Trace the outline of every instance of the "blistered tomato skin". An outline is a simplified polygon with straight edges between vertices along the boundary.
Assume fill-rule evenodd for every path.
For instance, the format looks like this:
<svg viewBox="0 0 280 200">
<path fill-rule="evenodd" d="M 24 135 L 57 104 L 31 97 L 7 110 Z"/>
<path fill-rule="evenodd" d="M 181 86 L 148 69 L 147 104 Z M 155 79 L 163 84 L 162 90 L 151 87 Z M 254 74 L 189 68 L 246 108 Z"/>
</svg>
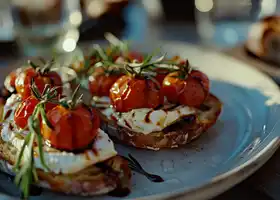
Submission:
<svg viewBox="0 0 280 200">
<path fill-rule="evenodd" d="M 173 103 L 177 103 L 193 107 L 197 107 L 201 105 L 206 99 L 208 97 L 210 88 L 209 87 L 210 82 L 207 76 L 203 73 L 197 70 L 192 70 L 190 74 L 187 75 L 185 79 L 183 79 L 179 78 L 179 72 L 173 72 L 169 74 L 165 77 L 163 81 L 162 88 L 163 93 L 167 98 L 169 102 Z"/>
<path fill-rule="evenodd" d="M 157 86 L 153 81 L 145 79 L 131 77 L 133 76 L 124 75 L 117 80 L 113 85 L 110 90 L 110 95 L 111 103 L 117 112 L 127 112 L 133 109 L 144 108 L 155 108 L 163 103 L 164 99 L 159 87 L 158 89 Z"/>
<path fill-rule="evenodd" d="M 63 91 L 62 86 L 62 80 L 60 76 L 57 72 L 52 71 L 48 72 L 44 77 L 43 75 L 45 82 L 44 80 L 45 84 L 48 83 L 52 86 L 58 86 L 56 90 L 58 94 L 62 94 L 62 89 Z"/>
<path fill-rule="evenodd" d="M 26 128 L 28 123 L 28 119 L 32 114 L 34 110 L 34 109 L 39 102 L 36 98 L 30 97 L 20 103 L 15 112 L 14 119 L 15 123 L 18 127 L 22 129 Z"/>
<path fill-rule="evenodd" d="M 93 96 L 97 96 L 101 97 L 104 96 L 109 96 L 110 89 L 111 87 L 114 83 L 121 75 L 107 75 L 104 73 L 102 69 L 96 71 L 90 76 L 89 77 L 89 87 L 90 91 Z"/>
<path fill-rule="evenodd" d="M 27 127 L 28 123 L 28 118 L 32 115 L 35 108 L 39 102 L 35 97 L 31 96 L 21 102 L 18 106 L 15 112 L 14 119 L 15 123 L 19 128 L 23 129 Z M 45 111 L 47 112 L 56 106 L 55 104 L 51 103 L 47 103 L 45 107 Z"/>
<path fill-rule="evenodd" d="M 50 122 L 53 126 L 53 129 L 49 128 L 46 124 L 42 123 L 41 127 L 41 131 L 43 136 L 45 140 L 49 141 L 50 145 L 55 148 L 62 150 L 71 151 L 82 149 L 87 147 L 94 139 L 98 133 L 98 131 L 100 124 L 100 120 L 98 115 L 96 111 L 81 105 L 71 110 L 59 105 L 54 108 L 47 113 L 47 117 Z"/>
<path fill-rule="evenodd" d="M 15 85 L 17 93 L 24 99 L 28 98 L 31 94 L 31 88 L 30 90 L 31 85 L 32 77 L 39 91 L 42 92 L 44 88 L 45 83 L 42 77 L 38 76 L 38 73 L 32 68 L 28 68 L 19 74 L 17 78 L 16 77 Z"/>
<path fill-rule="evenodd" d="M 57 90 L 58 94 L 62 94 L 62 81 L 60 76 L 55 72 L 49 72 L 43 75 L 41 75 L 34 69 L 30 67 L 21 72 L 16 78 L 15 82 L 15 86 L 17 93 L 23 98 L 21 99 L 25 99 L 32 95 L 31 88 L 31 83 L 33 78 L 35 83 L 40 93 L 41 92 L 42 93 L 44 89 L 46 84 L 50 84 L 52 86 L 60 86 Z"/>
<path fill-rule="evenodd" d="M 169 71 L 165 69 L 157 68 L 159 69 L 156 69 L 157 74 L 155 78 L 158 82 L 161 86 L 162 84 L 164 79 L 169 73 Z"/>
</svg>

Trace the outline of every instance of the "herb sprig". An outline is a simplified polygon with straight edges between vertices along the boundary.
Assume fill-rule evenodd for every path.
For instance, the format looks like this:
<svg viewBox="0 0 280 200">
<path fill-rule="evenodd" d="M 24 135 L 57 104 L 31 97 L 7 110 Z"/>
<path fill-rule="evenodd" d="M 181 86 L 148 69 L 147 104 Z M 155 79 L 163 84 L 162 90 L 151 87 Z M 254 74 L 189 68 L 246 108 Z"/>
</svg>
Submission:
<svg viewBox="0 0 280 200">
<path fill-rule="evenodd" d="M 31 67 L 42 75 L 43 75 L 49 72 L 53 66 L 55 62 L 54 58 L 53 58 L 50 60 L 45 60 L 44 58 L 40 57 L 37 59 L 42 63 L 38 64 L 35 64 L 33 61 L 29 60 L 27 62 L 30 67 L 31 65 Z"/>
<path fill-rule="evenodd" d="M 152 55 L 147 55 L 144 60 L 143 62 L 139 63 L 134 63 L 136 62 L 130 63 L 126 63 L 125 66 L 126 72 L 127 70 L 130 74 L 138 76 L 146 76 L 144 75 L 150 76 L 154 76 L 157 74 L 152 70 L 155 69 L 157 66 L 157 64 L 161 64 L 165 57 L 165 55 L 162 56 L 154 60 L 153 60 L 155 53 L 150 54 Z"/>
<path fill-rule="evenodd" d="M 34 149 L 33 147 L 35 142 L 37 143 L 39 154 L 40 161 L 42 165 L 45 170 L 49 171 L 49 167 L 47 165 L 45 161 L 43 147 L 43 139 L 40 130 L 40 116 L 42 121 L 47 124 L 49 128 L 53 128 L 51 124 L 48 120 L 46 116 L 45 110 L 45 106 L 47 102 L 53 100 L 57 95 L 56 88 L 50 88 L 47 84 L 43 92 L 41 95 L 33 80 L 31 85 L 32 91 L 35 97 L 37 97 L 40 102 L 36 105 L 34 110 L 31 116 L 29 117 L 28 122 L 29 133 L 24 137 L 24 142 L 18 155 L 17 160 L 14 167 L 14 171 L 16 172 L 16 176 L 14 181 L 16 185 L 18 185 L 23 192 L 24 198 L 28 198 L 30 190 L 30 185 L 34 182 L 38 182 L 38 177 L 34 163 Z"/>
<path fill-rule="evenodd" d="M 188 60 L 186 60 L 184 64 L 180 66 L 177 70 L 174 70 L 178 72 L 178 76 L 174 76 L 174 78 L 178 78 L 182 80 L 186 80 L 193 69 L 190 65 Z"/>
<path fill-rule="evenodd" d="M 111 54 L 116 53 L 127 54 L 129 50 L 129 42 L 127 41 L 123 41 L 119 39 L 114 35 L 112 33 L 108 33 L 108 32 L 104 34 L 105 39 L 110 43 L 111 49 L 110 47 L 111 51 Z"/>
<path fill-rule="evenodd" d="M 122 41 L 112 34 L 110 33 L 105 33 L 104 37 L 109 41 L 110 47 L 107 49 L 102 48 L 100 45 L 96 44 L 93 46 L 91 56 L 88 57 L 85 62 L 89 65 L 92 55 L 97 60 L 94 65 L 88 66 L 87 74 L 89 75 L 93 73 L 97 68 L 102 68 L 104 75 L 123 74 L 128 74 L 138 76 L 142 76 L 148 79 L 152 79 L 158 72 L 156 70 L 160 64 L 172 65 L 175 66 L 179 64 L 173 59 L 169 60 L 165 59 L 165 55 L 158 57 L 160 58 L 154 59 L 156 54 L 161 50 L 157 49 L 151 54 L 146 54 L 142 63 L 137 60 L 129 60 L 129 41 Z M 115 63 L 115 57 L 116 55 L 120 56 L 124 59 L 122 63 Z M 176 70 L 169 67 L 161 67 L 160 68 L 171 72 Z"/>
<path fill-rule="evenodd" d="M 104 36 L 105 38 L 109 43 L 110 44 L 108 48 L 101 48 L 100 45 L 96 44 L 93 46 L 92 51 L 89 55 L 87 59 L 85 59 L 85 69 L 87 70 L 87 74 L 92 74 L 97 67 L 102 67 L 106 75 L 119 74 L 123 73 L 123 66 L 119 64 L 115 63 L 115 57 L 116 55 L 121 56 L 126 60 L 128 60 L 129 46 L 129 42 L 127 41 L 122 41 L 115 36 L 111 33 L 105 33 Z M 96 61 L 94 65 L 91 66 L 91 62 L 90 61 L 92 57 L 94 57 Z"/>
<path fill-rule="evenodd" d="M 95 52 L 96 59 L 99 61 L 92 66 L 91 66 L 87 73 L 90 74 L 91 74 L 98 68 L 102 68 L 104 74 L 109 75 L 117 74 L 121 74 L 124 73 L 124 70 L 121 64 L 118 64 L 114 62 L 113 54 L 112 53 L 108 55 L 100 45 L 97 44 L 93 46 L 93 48 Z"/>
<path fill-rule="evenodd" d="M 79 96 L 80 83 L 76 88 L 72 94 L 71 100 L 70 98 L 69 100 L 65 98 L 63 99 L 61 99 L 56 103 L 59 104 L 68 109 L 74 109 L 78 104 L 82 102 L 82 100 L 83 94 L 80 94 Z"/>
</svg>

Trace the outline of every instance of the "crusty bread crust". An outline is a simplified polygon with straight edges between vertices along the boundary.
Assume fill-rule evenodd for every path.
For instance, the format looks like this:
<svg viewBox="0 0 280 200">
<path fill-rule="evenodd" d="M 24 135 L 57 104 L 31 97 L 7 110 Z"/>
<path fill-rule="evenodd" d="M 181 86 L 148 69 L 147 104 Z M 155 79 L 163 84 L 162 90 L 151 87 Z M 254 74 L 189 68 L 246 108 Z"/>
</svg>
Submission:
<svg viewBox="0 0 280 200">
<path fill-rule="evenodd" d="M 129 190 L 130 186 L 131 172 L 129 168 L 126 160 L 119 156 L 116 156 L 100 164 L 91 166 L 81 171 L 74 174 L 56 174 L 49 172 L 44 172 L 43 170 L 37 169 L 37 173 L 40 181 L 36 184 L 44 188 L 49 189 L 53 191 L 60 192 L 73 195 L 86 196 L 91 196 L 105 194 L 112 191 L 117 190 Z M 1 171 L 2 170 L 8 173 L 12 173 L 11 168 L 14 164 L 16 160 L 17 150 L 14 146 L 5 142 L 0 138 L 0 160 L 5 161 L 8 167 L 4 167 L 2 163 L 1 167 Z"/>
<path fill-rule="evenodd" d="M 119 126 L 112 120 L 110 120 L 105 116 L 101 114 L 102 119 L 102 123 L 101 128 L 106 132 L 112 137 L 117 139 L 125 144 L 131 145 L 135 147 L 148 149 L 155 150 L 159 150 L 162 148 L 175 148 L 190 142 L 199 136 L 213 125 L 214 125 L 220 114 L 222 110 L 222 104 L 220 100 L 213 95 L 211 93 L 204 104 L 209 108 L 205 111 L 198 112 L 198 115 L 193 115 L 164 129 L 163 131 L 147 134 L 137 133 L 127 128 Z"/>
</svg>

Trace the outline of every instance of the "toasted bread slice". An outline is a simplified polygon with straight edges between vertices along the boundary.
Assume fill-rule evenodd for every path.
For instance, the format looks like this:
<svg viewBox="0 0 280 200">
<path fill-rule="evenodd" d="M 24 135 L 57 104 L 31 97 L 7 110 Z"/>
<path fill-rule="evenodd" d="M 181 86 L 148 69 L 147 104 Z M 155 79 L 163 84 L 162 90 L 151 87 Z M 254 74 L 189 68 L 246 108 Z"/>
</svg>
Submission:
<svg viewBox="0 0 280 200">
<path fill-rule="evenodd" d="M 130 185 L 131 173 L 126 160 L 119 156 L 116 156 L 106 161 L 92 166 L 73 174 L 56 174 L 49 172 L 44 172 L 43 170 L 37 169 L 37 172 L 39 180 L 36 184 L 41 187 L 49 189 L 53 191 L 60 192 L 68 194 L 84 196 L 92 196 L 97 195 L 106 194 L 112 191 L 121 193 L 125 191 L 129 192 Z M 1 169 L 5 172 L 11 174 L 13 173 L 11 169 L 14 164 L 16 160 L 17 150 L 15 147 L 10 144 L 5 142 L 0 138 L 0 158 L 2 162 Z"/>
<path fill-rule="evenodd" d="M 103 118 L 101 128 L 109 134 L 110 136 L 119 140 L 123 143 L 136 147 L 154 150 L 158 150 L 162 148 L 175 148 L 185 144 L 193 140 L 199 136 L 213 125 L 214 125 L 220 114 L 222 109 L 222 104 L 220 100 L 211 93 L 203 105 L 204 109 L 201 109 L 197 114 L 188 116 L 167 127 L 159 132 L 155 132 L 148 134 L 144 134 L 135 132 L 127 128 L 120 126 L 114 121 L 109 119 L 105 116 L 101 114 L 102 120 Z"/>
</svg>

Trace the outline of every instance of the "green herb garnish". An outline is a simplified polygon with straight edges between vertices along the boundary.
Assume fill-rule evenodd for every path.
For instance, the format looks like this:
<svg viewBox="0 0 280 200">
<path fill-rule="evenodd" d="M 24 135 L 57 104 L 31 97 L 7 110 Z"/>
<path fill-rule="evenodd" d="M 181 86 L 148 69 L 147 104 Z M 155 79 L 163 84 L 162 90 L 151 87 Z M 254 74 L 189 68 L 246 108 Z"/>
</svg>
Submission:
<svg viewBox="0 0 280 200">
<path fill-rule="evenodd" d="M 48 120 L 45 111 L 45 107 L 46 103 L 54 99 L 57 95 L 56 88 L 50 88 L 47 84 L 43 92 L 41 95 L 33 80 L 32 82 L 31 89 L 34 95 L 40 102 L 36 106 L 32 114 L 28 120 L 28 125 L 29 133 L 25 136 L 23 145 L 18 155 L 16 163 L 14 167 L 14 171 L 16 172 L 16 176 L 14 181 L 17 186 L 19 186 L 23 193 L 24 198 L 28 198 L 30 190 L 30 185 L 38 181 L 38 178 L 35 166 L 34 165 L 34 149 L 33 147 L 35 142 L 37 143 L 39 154 L 40 161 L 42 165 L 45 170 L 50 171 L 45 161 L 44 156 L 43 145 L 43 140 L 40 129 L 40 116 L 42 121 L 47 124 L 50 128 L 54 128 Z"/>
<path fill-rule="evenodd" d="M 178 71 L 179 75 L 177 76 L 173 76 L 174 78 L 178 78 L 182 80 L 186 80 L 193 69 L 190 65 L 188 60 L 186 60 L 184 64 L 185 65 L 180 66 L 177 70 L 174 71 Z"/>
<path fill-rule="evenodd" d="M 54 62 L 55 64 L 54 58 L 48 61 L 47 62 L 44 58 L 40 57 L 37 59 L 42 63 L 38 64 L 35 64 L 33 61 L 29 60 L 27 62 L 30 67 L 31 65 L 31 67 L 42 75 L 43 75 L 49 72 L 53 66 Z"/>
<path fill-rule="evenodd" d="M 115 63 L 113 60 L 113 55 L 115 55 L 116 54 L 112 54 L 108 55 L 100 46 L 100 45 L 95 44 L 93 48 L 94 48 L 95 52 L 95 59 L 98 60 L 93 66 L 91 66 L 87 73 L 89 75 L 93 73 L 97 68 L 102 68 L 104 74 L 109 76 L 110 75 L 116 75 L 124 73 L 123 65 Z"/>
<path fill-rule="evenodd" d="M 127 54 L 129 49 L 129 42 L 127 41 L 122 41 L 115 36 L 111 33 L 105 33 L 104 36 L 107 41 L 111 44 L 111 54 L 116 53 Z"/>
<path fill-rule="evenodd" d="M 78 95 L 80 94 L 78 92 L 80 88 L 80 84 L 79 84 L 74 91 L 70 100 L 62 99 L 59 101 L 59 104 L 68 109 L 74 109 L 78 104 L 82 102 L 82 100 L 83 94 Z"/>
</svg>

